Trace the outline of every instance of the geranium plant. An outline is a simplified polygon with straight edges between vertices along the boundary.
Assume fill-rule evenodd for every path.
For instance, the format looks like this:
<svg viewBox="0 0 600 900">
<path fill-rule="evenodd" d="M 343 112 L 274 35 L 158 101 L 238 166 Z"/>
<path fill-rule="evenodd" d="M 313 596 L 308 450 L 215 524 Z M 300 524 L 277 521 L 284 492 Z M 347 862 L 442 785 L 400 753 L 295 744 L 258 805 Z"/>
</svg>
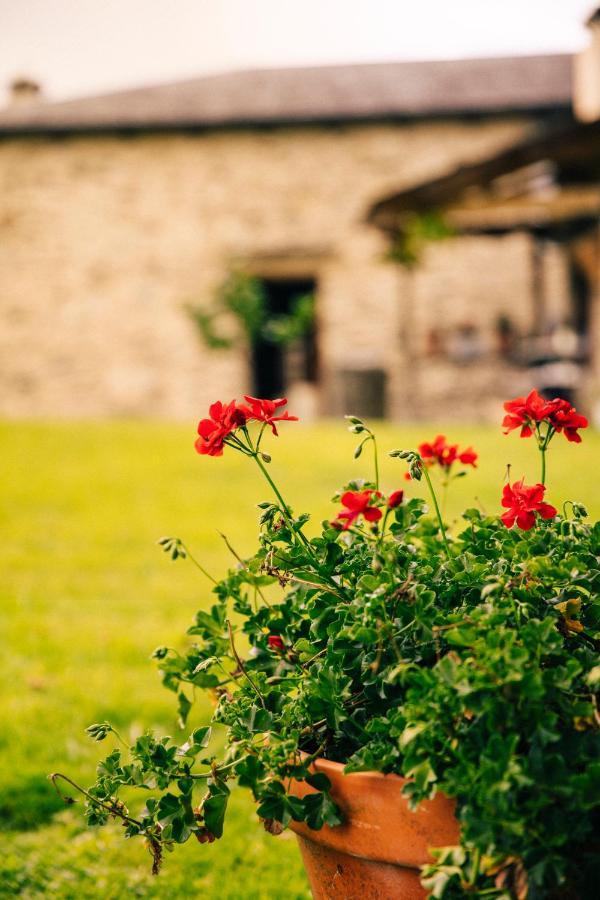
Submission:
<svg viewBox="0 0 600 900">
<path fill-rule="evenodd" d="M 295 514 L 271 476 L 263 440 L 283 422 L 293 422 L 284 399 L 215 403 L 199 425 L 196 449 L 203 457 L 238 451 L 261 470 L 271 496 L 260 503 L 259 536 L 255 555 L 235 562 L 222 580 L 214 580 L 177 537 L 159 542 L 174 559 L 190 557 L 206 579 L 213 599 L 195 615 L 185 651 L 161 646 L 153 652 L 166 687 L 177 695 L 180 724 L 184 729 L 198 689 L 209 692 L 216 703 L 212 721 L 177 740 L 145 733 L 128 748 L 107 721 L 88 728 L 94 740 L 114 739 L 116 745 L 99 765 L 96 782 L 84 792 L 89 824 L 102 826 L 112 817 L 123 821 L 125 835 L 145 838 L 158 871 L 164 850 L 193 838 L 207 844 L 222 836 L 230 789 L 234 782 L 252 791 L 264 828 L 276 834 L 294 820 L 315 829 L 338 826 L 343 816 L 330 795 L 328 778 L 311 767 L 318 757 L 345 763 L 347 773 L 369 770 L 406 776 L 405 792 L 414 806 L 439 791 L 455 799 L 461 845 L 439 849 L 421 876 L 432 897 L 593 897 L 600 863 L 597 832 L 600 785 L 600 719 L 596 697 L 600 686 L 600 524 L 590 525 L 583 505 L 570 501 L 559 512 L 546 496 L 546 455 L 552 438 L 561 433 L 575 443 L 588 422 L 562 400 L 547 401 L 535 393 L 506 404 L 505 430 L 536 438 L 541 460 L 541 482 L 527 486 L 522 479 L 498 486 L 498 513 L 489 516 L 474 507 L 466 510 L 460 527 L 448 530 L 436 493 L 434 471 L 438 468 L 442 485 L 478 461 L 471 447 L 462 451 L 441 436 L 414 449 L 391 450 L 400 463 L 397 476 L 426 482 L 430 504 L 392 484 L 389 491 L 380 483 L 376 436 L 363 420 L 349 416 L 349 426 L 374 473 L 367 481 L 350 480 L 334 497 L 335 513 L 317 528 L 309 526 L 307 514 Z M 315 789 L 301 798 L 289 787 L 305 779 Z M 62 790 L 70 779 L 54 774 L 55 786 Z M 143 794 L 138 807 L 129 799 L 136 788 Z"/>
</svg>

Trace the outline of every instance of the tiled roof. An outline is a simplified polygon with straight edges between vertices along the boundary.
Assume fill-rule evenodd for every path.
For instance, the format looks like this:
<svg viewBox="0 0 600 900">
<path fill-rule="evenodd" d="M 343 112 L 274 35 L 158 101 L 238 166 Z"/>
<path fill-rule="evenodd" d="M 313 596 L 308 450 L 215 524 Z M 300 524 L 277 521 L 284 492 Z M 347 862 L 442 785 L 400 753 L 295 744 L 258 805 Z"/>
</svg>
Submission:
<svg viewBox="0 0 600 900">
<path fill-rule="evenodd" d="M 347 121 L 537 110 L 569 107 L 571 99 L 571 55 L 548 55 L 544 56 L 443 61 L 386 63 L 242 71 L 61 102 L 46 102 L 0 109 L 0 132 L 69 131 L 234 126 L 304 122 Z"/>
</svg>

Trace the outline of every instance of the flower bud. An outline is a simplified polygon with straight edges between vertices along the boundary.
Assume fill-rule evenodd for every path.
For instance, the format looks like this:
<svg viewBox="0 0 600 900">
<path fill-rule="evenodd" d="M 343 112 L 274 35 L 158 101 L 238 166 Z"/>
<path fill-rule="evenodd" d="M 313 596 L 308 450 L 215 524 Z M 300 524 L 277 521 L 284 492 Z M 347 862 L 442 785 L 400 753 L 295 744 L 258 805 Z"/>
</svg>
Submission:
<svg viewBox="0 0 600 900">
<path fill-rule="evenodd" d="M 399 506 L 402 502 L 404 494 L 403 490 L 400 489 L 395 491 L 389 496 L 387 505 L 389 509 L 394 509 Z"/>
<path fill-rule="evenodd" d="M 208 843 L 213 843 L 216 839 L 214 834 L 205 827 L 203 827 L 194 833 L 196 837 L 201 844 Z"/>
<path fill-rule="evenodd" d="M 112 726 L 107 722 L 96 723 L 86 728 L 85 730 L 89 737 L 98 742 L 103 741 L 112 730 Z"/>
<path fill-rule="evenodd" d="M 409 467 L 409 471 L 412 479 L 420 481 L 422 477 L 422 469 L 420 461 L 414 458 L 410 462 Z"/>
</svg>

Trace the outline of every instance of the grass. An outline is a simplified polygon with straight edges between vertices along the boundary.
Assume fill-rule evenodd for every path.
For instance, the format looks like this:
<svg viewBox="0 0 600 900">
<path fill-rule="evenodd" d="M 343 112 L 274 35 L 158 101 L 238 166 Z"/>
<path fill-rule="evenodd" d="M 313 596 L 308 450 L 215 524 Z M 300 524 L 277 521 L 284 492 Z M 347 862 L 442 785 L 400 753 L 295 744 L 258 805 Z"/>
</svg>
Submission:
<svg viewBox="0 0 600 900">
<path fill-rule="evenodd" d="M 157 548 L 156 539 L 165 534 L 182 537 L 207 569 L 218 574 L 231 560 L 217 530 L 223 531 L 241 555 L 253 550 L 258 501 L 270 495 L 251 462 L 227 452 L 222 459 L 199 458 L 192 450 L 193 428 L 161 423 L 102 422 L 98 423 L 6 423 L 0 426 L 4 479 L 0 516 L 2 578 L 0 624 L 2 638 L 0 717 L 0 825 L 3 847 L 0 862 L 0 896 L 79 898 L 163 897 L 173 900 L 199 894 L 211 898 L 307 898 L 309 894 L 294 840 L 289 834 L 276 839 L 262 832 L 248 796 L 236 790 L 224 840 L 209 847 L 191 843 L 169 858 L 159 879 L 149 875 L 150 858 L 140 842 L 124 842 L 116 825 L 94 833 L 83 829 L 79 808 L 64 809 L 47 782 L 46 774 L 59 769 L 88 784 L 102 750 L 83 735 L 89 722 L 107 719 L 129 737 L 150 726 L 170 734 L 176 730 L 174 696 L 163 690 L 149 655 L 158 644 L 179 645 L 196 609 L 210 602 L 210 587 L 188 562 L 171 563 Z M 332 514 L 331 495 L 345 479 L 371 475 L 368 453 L 353 462 L 354 439 L 339 423 L 311 427 L 283 426 L 281 439 L 268 443 L 274 459 L 271 469 L 293 507 L 312 511 L 317 521 Z M 534 444 L 486 427 L 448 428 L 454 440 L 475 445 L 481 456 L 481 468 L 453 486 L 446 513 L 449 521 L 474 502 L 495 513 L 507 462 L 513 462 L 513 477 L 539 478 Z M 584 500 L 593 516 L 600 514 L 600 485 L 591 477 L 600 451 L 598 434 L 586 434 L 582 445 L 574 447 L 558 436 L 550 452 L 548 498 L 557 505 L 570 498 Z M 381 448 L 410 447 L 435 434 L 436 428 L 382 426 L 377 430 Z M 404 464 L 382 457 L 383 484 L 389 489 L 404 487 Z M 211 708 L 203 701 L 190 724 L 206 722 Z"/>
</svg>

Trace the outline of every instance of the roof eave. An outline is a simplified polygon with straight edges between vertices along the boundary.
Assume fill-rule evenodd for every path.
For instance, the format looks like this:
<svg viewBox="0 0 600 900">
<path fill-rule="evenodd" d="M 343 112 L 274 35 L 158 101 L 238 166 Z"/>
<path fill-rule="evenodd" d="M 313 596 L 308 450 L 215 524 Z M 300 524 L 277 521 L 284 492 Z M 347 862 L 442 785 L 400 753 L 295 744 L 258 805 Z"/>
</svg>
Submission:
<svg viewBox="0 0 600 900">
<path fill-rule="evenodd" d="M 427 110 L 383 110 L 378 112 L 353 115 L 297 116 L 283 117 L 245 118 L 241 117 L 206 120 L 187 118 L 168 120 L 114 121 L 66 122 L 18 122 L 0 123 L 0 137 L 61 136 L 72 134 L 152 133 L 181 131 L 196 132 L 220 130 L 266 129 L 314 126 L 330 126 L 370 124 L 385 122 L 408 123 L 412 121 L 440 120 L 461 118 L 466 119 L 536 115 L 563 114 L 571 111 L 570 102 L 529 105 L 509 105 L 490 108 L 434 108 Z"/>
</svg>

